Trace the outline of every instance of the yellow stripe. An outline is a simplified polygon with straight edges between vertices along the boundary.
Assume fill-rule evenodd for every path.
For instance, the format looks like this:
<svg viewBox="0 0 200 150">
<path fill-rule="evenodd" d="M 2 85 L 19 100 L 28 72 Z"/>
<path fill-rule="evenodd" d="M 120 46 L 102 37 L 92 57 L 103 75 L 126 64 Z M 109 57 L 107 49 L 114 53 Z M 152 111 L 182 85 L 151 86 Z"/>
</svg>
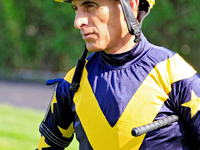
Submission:
<svg viewBox="0 0 200 150">
<path fill-rule="evenodd" d="M 77 93 L 75 94 L 74 99 L 77 114 L 85 131 L 89 141 L 94 150 L 99 150 L 105 149 L 126 150 L 137 150 L 140 146 L 145 136 L 145 135 L 140 136 L 136 137 L 131 136 L 131 131 L 133 127 L 136 127 L 152 122 L 158 113 L 163 104 L 168 97 L 168 94 L 171 90 L 171 84 L 179 80 L 191 77 L 196 73 L 179 55 L 175 55 L 175 56 L 167 60 L 160 63 L 152 70 L 131 99 L 115 126 L 112 128 L 109 124 L 101 110 L 95 97 L 93 93 L 89 83 L 87 79 L 87 72 L 86 68 L 84 68 L 80 87 Z M 72 78 L 71 75 L 67 77 Z M 186 71 L 187 68 L 190 71 Z"/>
<path fill-rule="evenodd" d="M 157 85 L 150 76 L 146 80 L 141 86 L 138 90 L 135 95 L 130 101 L 123 113 L 116 124 L 113 128 L 110 126 L 102 112 L 94 95 L 88 81 L 86 80 L 82 80 L 81 85 L 77 94 L 75 94 L 74 101 L 76 106 L 76 110 L 84 129 L 89 140 L 94 150 L 111 149 L 120 150 L 127 149 L 139 149 L 145 135 L 136 138 L 131 136 L 131 131 L 133 127 L 140 126 L 152 122 L 159 110 L 163 103 L 163 101 L 167 99 L 167 94 L 162 95 L 163 91 L 162 90 L 160 96 L 155 96 L 160 94 L 154 93 L 152 86 L 158 89 Z M 85 69 L 82 78 L 87 79 L 87 72 Z M 160 99 L 161 95 L 163 97 L 164 97 L 161 101 Z M 146 91 L 144 95 L 144 90 Z"/>
<path fill-rule="evenodd" d="M 167 60 L 156 65 L 154 69 L 153 69 L 149 75 L 150 77 L 151 75 L 153 79 L 154 77 L 155 82 L 159 82 L 157 83 L 160 84 L 161 88 L 167 92 L 165 93 L 169 93 L 171 90 L 171 84 L 180 80 L 192 77 L 196 72 L 193 68 L 189 65 L 177 54 L 176 54 L 172 57 L 171 57 Z"/>
<path fill-rule="evenodd" d="M 70 83 L 72 82 L 72 80 L 75 70 L 75 66 L 74 68 L 70 70 L 67 74 L 64 79 Z"/>
<path fill-rule="evenodd" d="M 168 64 L 172 63 L 170 66 L 168 65 L 168 71 L 169 73 L 171 69 L 171 79 L 172 77 L 171 83 L 176 82 L 180 80 L 192 77 L 196 72 L 193 68 L 193 67 L 188 64 L 184 59 L 177 54 L 176 55 L 168 60 Z M 173 67 L 175 68 L 172 68 Z"/>
</svg>

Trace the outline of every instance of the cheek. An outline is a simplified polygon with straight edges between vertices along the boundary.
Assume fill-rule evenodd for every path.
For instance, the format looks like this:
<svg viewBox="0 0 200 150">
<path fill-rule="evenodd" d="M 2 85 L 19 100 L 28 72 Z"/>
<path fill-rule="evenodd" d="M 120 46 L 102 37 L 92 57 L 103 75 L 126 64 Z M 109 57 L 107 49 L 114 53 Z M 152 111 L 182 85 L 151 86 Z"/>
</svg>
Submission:
<svg viewBox="0 0 200 150">
<path fill-rule="evenodd" d="M 122 28 L 121 24 L 120 24 L 118 19 L 115 19 L 113 20 L 108 23 L 107 30 L 110 37 L 112 39 L 120 38 L 122 35 Z"/>
<path fill-rule="evenodd" d="M 109 32 L 116 36 L 122 37 L 121 36 L 122 34 L 125 26 L 123 26 L 127 24 L 126 23 L 124 17 L 124 16 L 121 9 L 120 10 L 120 6 L 116 5 L 118 6 L 114 7 L 116 8 L 111 10 L 110 14 L 113 14 L 109 16 L 108 24 L 108 28 Z"/>
<path fill-rule="evenodd" d="M 97 35 L 98 39 L 102 42 L 106 42 L 110 41 L 110 35 L 111 35 L 113 34 L 111 30 L 113 27 L 110 28 L 108 22 L 108 20 L 104 18 L 104 19 L 99 20 L 95 22 L 96 26 L 94 29 L 95 30 L 96 30 Z"/>
<path fill-rule="evenodd" d="M 103 50 L 107 48 L 107 47 L 111 41 L 110 33 L 109 33 L 107 28 L 106 27 L 102 27 L 100 31 L 99 29 L 98 40 L 97 38 L 96 43 L 99 47 L 99 48 Z"/>
</svg>

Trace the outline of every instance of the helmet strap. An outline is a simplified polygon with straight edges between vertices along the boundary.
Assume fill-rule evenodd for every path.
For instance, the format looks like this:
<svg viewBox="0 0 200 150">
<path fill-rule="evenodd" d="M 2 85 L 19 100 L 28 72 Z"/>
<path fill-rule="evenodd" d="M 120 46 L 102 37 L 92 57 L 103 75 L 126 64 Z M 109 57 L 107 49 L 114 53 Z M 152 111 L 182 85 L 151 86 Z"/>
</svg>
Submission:
<svg viewBox="0 0 200 150">
<path fill-rule="evenodd" d="M 140 3 L 139 6 L 139 12 L 137 18 L 137 20 L 135 17 L 131 7 L 130 4 L 129 0 L 120 0 L 120 5 L 121 3 L 123 13 L 125 18 L 128 30 L 130 34 L 135 36 L 135 38 L 134 42 L 137 43 L 141 41 L 140 36 L 142 26 L 142 22 L 145 17 L 149 14 L 150 10 L 150 8 L 148 2 L 146 3 Z"/>
<path fill-rule="evenodd" d="M 120 5 L 121 3 L 123 13 L 125 18 L 129 33 L 132 35 L 135 35 L 135 39 L 134 42 L 137 43 L 141 41 L 140 36 L 141 24 L 139 23 L 138 22 L 135 17 L 133 13 L 132 8 L 131 8 L 129 0 L 120 0 Z"/>
<path fill-rule="evenodd" d="M 80 85 L 80 81 L 82 74 L 82 72 L 86 62 L 87 53 L 88 51 L 86 47 L 86 44 L 85 47 L 81 57 L 78 61 L 73 77 L 72 82 L 69 89 L 71 92 L 76 92 L 78 89 Z"/>
</svg>

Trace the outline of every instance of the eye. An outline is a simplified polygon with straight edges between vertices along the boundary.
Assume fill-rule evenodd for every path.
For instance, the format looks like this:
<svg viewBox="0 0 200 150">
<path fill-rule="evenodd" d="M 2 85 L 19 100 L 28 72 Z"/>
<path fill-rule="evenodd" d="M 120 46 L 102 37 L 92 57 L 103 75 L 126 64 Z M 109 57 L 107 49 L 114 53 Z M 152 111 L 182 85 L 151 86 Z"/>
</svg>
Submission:
<svg viewBox="0 0 200 150">
<path fill-rule="evenodd" d="M 95 6 L 91 4 L 89 4 L 85 6 L 87 7 L 85 8 L 91 8 Z"/>
<path fill-rule="evenodd" d="M 72 5 L 72 8 L 76 13 L 78 9 L 77 7 L 78 6 Z"/>
<path fill-rule="evenodd" d="M 83 5 L 86 9 L 86 10 L 90 11 L 88 10 L 94 10 L 97 6 L 97 4 L 93 2 L 85 2 L 85 4 Z"/>
</svg>

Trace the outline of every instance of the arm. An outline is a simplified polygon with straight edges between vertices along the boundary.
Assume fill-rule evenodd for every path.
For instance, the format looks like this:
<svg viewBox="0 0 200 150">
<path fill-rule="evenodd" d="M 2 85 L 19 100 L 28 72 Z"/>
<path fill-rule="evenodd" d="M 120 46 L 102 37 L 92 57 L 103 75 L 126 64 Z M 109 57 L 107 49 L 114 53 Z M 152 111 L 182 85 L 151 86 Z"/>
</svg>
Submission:
<svg viewBox="0 0 200 150">
<path fill-rule="evenodd" d="M 179 119 L 183 120 L 183 121 L 190 133 L 192 138 L 200 145 L 200 79 L 199 75 L 195 74 L 190 80 L 190 81 L 187 86 L 180 91 L 179 97 L 180 107 L 178 108 L 179 112 L 181 118 Z"/>
<path fill-rule="evenodd" d="M 58 85 L 55 92 L 53 96 L 50 104 L 48 108 L 45 116 L 41 124 L 39 129 L 41 133 L 41 135 L 39 143 L 36 149 L 37 150 L 39 150 L 43 148 L 48 148 L 51 150 L 62 150 L 70 144 L 73 138 L 74 129 L 73 126 L 73 121 L 74 115 L 71 109 L 71 104 L 64 89 L 70 84 L 64 80 L 63 79 L 59 85 L 58 83 Z"/>
</svg>

